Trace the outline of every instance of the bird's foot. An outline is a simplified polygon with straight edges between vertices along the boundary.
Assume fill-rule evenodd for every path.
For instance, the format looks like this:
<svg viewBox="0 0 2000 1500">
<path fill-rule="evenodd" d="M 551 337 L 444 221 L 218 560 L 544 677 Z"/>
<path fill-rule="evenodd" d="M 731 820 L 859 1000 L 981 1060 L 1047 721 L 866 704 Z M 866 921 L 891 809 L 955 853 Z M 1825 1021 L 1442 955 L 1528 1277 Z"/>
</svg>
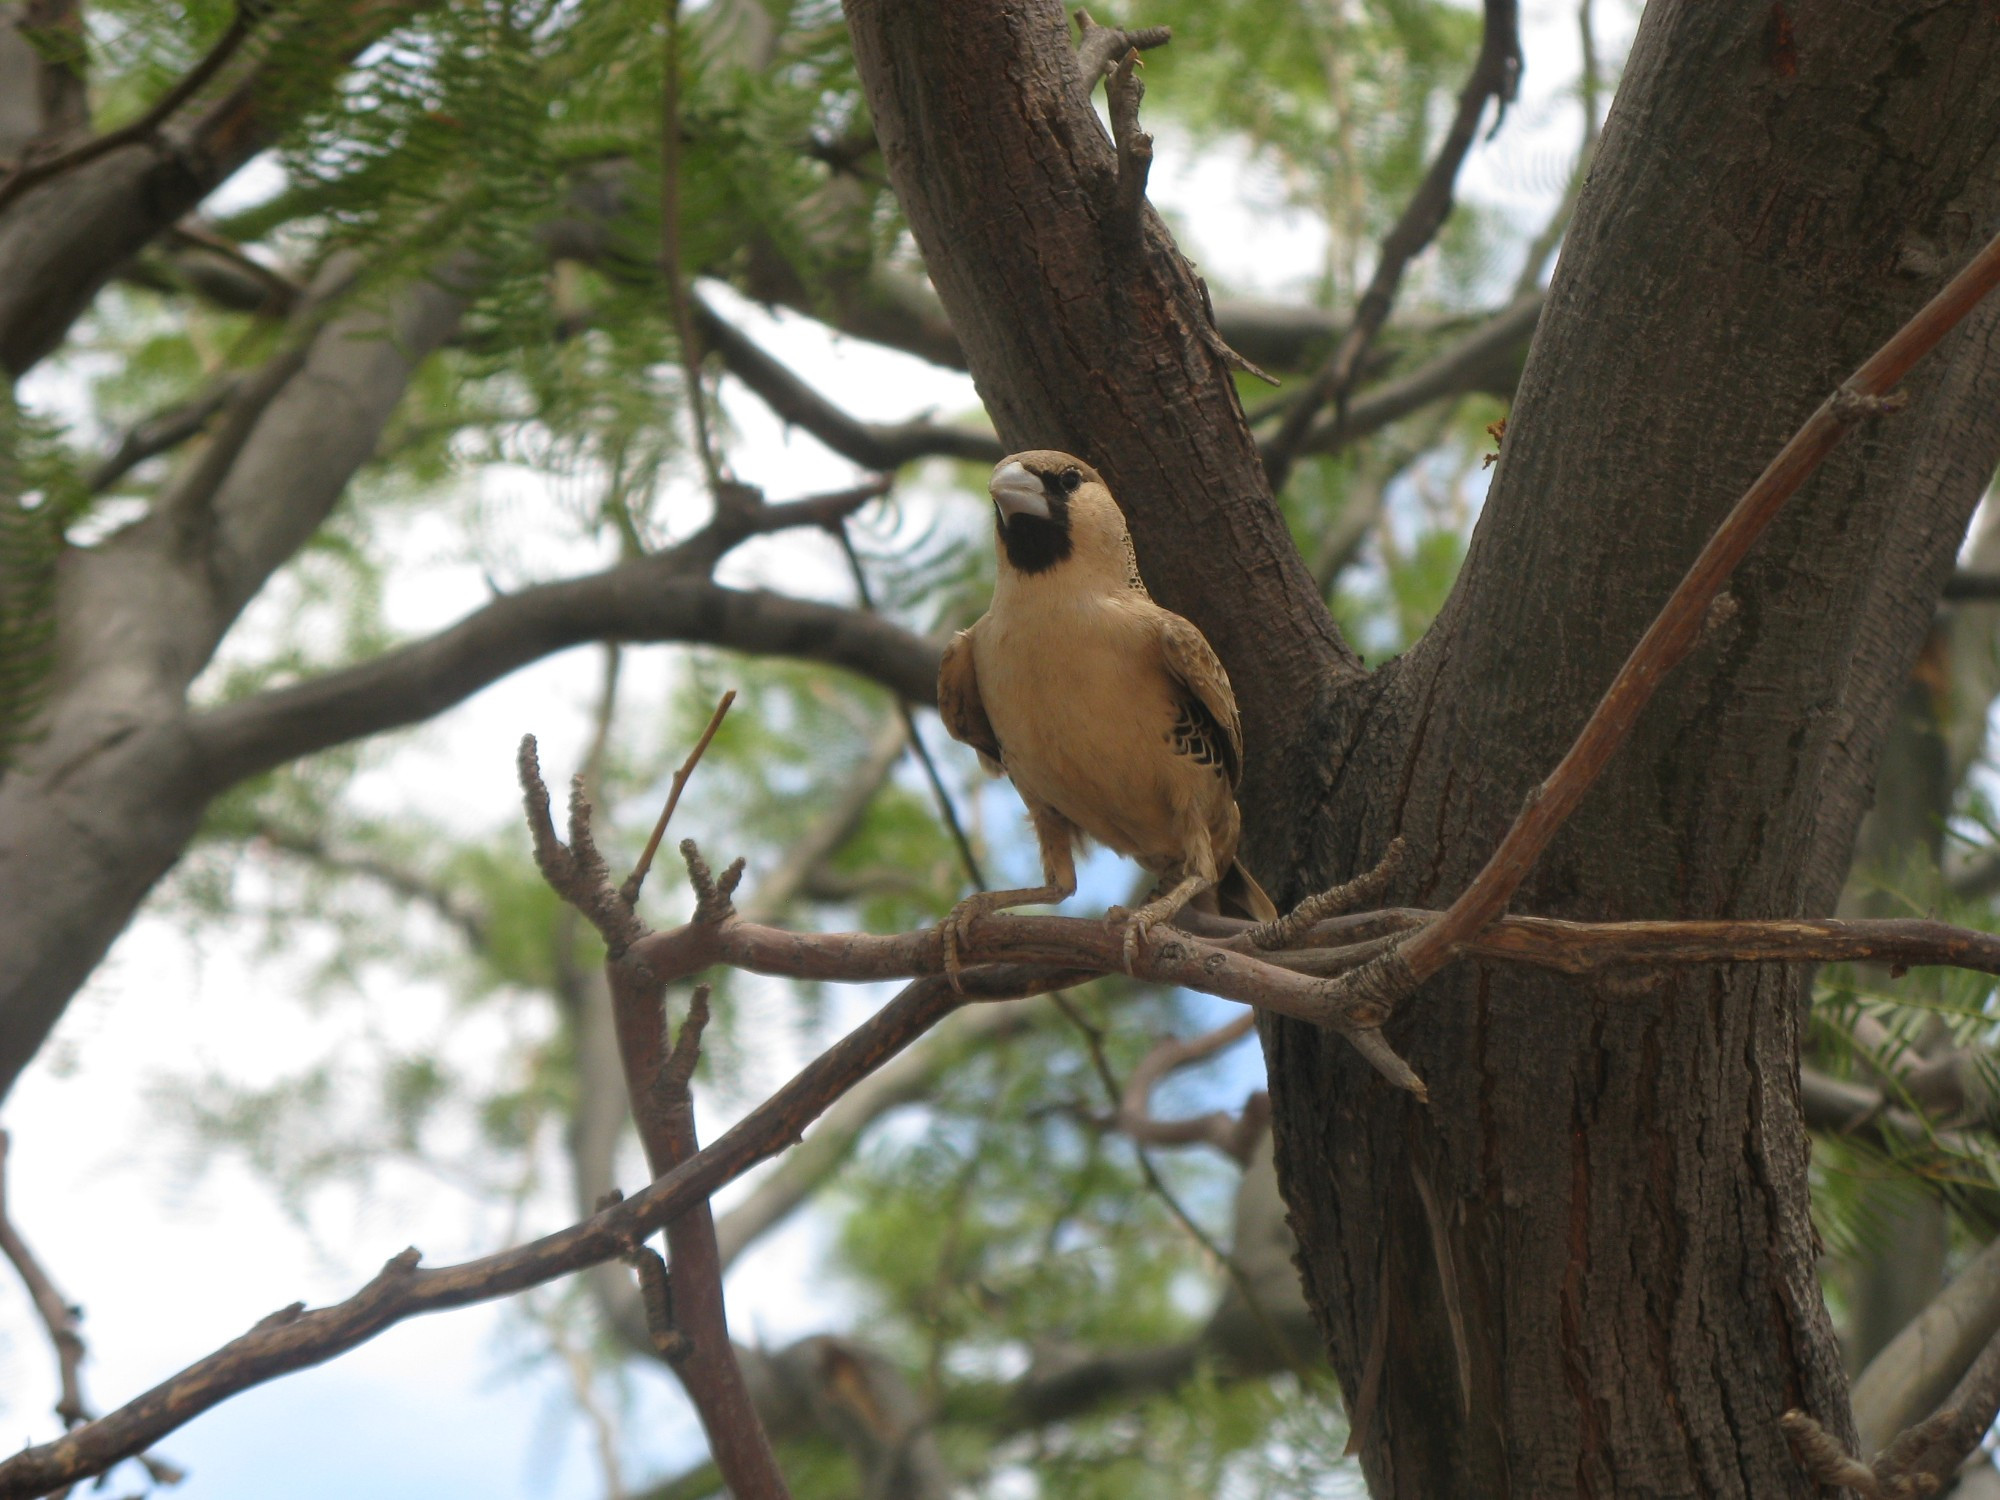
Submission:
<svg viewBox="0 0 2000 1500">
<path fill-rule="evenodd" d="M 961 948 L 971 942 L 971 923 L 985 913 L 985 906 L 976 895 L 959 902 L 938 926 L 941 941 L 943 971 L 954 993 L 964 993 Z"/>
<path fill-rule="evenodd" d="M 1113 908 L 1111 915 L 1113 922 L 1123 919 L 1122 958 L 1124 972 L 1131 976 L 1134 972 L 1141 948 L 1152 928 L 1160 918 L 1150 915 L 1148 907 L 1128 915 L 1118 908 Z"/>
<path fill-rule="evenodd" d="M 1195 895 L 1213 883 L 1199 877 L 1185 877 L 1166 893 L 1156 897 L 1128 916 L 1119 908 L 1113 907 L 1108 915 L 1113 921 L 1124 920 L 1122 952 L 1124 970 L 1128 975 L 1133 974 L 1142 947 L 1154 927 L 1175 917 Z"/>
</svg>

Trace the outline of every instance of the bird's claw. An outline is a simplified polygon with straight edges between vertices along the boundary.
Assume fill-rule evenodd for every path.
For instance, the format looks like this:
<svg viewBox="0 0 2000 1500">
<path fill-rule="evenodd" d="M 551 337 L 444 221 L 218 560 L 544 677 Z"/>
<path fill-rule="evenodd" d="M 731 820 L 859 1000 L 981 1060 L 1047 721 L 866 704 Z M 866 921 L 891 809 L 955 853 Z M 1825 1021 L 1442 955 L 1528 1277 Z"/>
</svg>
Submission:
<svg viewBox="0 0 2000 1500">
<path fill-rule="evenodd" d="M 939 925 L 942 949 L 942 962 L 944 973 L 952 990 L 960 995 L 964 993 L 961 947 L 971 941 L 971 924 L 982 912 L 976 901 L 968 900 L 959 903 Z"/>
<path fill-rule="evenodd" d="M 1141 947 L 1155 922 L 1142 911 L 1125 919 L 1122 946 L 1123 970 L 1129 975 L 1134 974 Z M 1114 909 L 1119 917 L 1124 917 L 1124 912 Z"/>
</svg>

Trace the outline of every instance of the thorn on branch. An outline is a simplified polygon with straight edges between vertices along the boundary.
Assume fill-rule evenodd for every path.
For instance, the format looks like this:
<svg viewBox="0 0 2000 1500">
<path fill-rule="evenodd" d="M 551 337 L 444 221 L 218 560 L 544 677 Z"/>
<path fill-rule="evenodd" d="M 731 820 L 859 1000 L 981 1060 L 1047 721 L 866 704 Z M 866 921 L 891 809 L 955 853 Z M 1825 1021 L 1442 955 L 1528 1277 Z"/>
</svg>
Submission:
<svg viewBox="0 0 2000 1500">
<path fill-rule="evenodd" d="M 302 1301 L 295 1301 L 259 1319 L 253 1326 L 253 1331 L 282 1327 L 294 1322 L 305 1312 L 306 1304 Z"/>
<path fill-rule="evenodd" d="M 1407 840 L 1400 835 L 1392 841 L 1375 867 L 1348 881 L 1300 901 L 1289 913 L 1248 931 L 1245 936 L 1253 948 L 1276 950 L 1294 947 L 1317 922 L 1377 902 L 1401 866 L 1407 852 Z"/>
</svg>

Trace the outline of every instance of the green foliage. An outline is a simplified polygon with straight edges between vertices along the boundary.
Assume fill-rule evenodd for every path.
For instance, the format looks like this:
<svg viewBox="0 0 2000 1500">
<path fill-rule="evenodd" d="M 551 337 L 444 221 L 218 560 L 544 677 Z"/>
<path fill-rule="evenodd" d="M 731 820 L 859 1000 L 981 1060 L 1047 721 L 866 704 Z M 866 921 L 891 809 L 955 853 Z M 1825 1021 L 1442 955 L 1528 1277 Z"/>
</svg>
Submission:
<svg viewBox="0 0 2000 1500">
<path fill-rule="evenodd" d="M 65 543 L 64 532 L 86 505 L 82 484 L 53 427 L 20 410 L 10 390 L 0 390 L 0 776 L 31 731 L 54 663 L 55 574 Z"/>
</svg>

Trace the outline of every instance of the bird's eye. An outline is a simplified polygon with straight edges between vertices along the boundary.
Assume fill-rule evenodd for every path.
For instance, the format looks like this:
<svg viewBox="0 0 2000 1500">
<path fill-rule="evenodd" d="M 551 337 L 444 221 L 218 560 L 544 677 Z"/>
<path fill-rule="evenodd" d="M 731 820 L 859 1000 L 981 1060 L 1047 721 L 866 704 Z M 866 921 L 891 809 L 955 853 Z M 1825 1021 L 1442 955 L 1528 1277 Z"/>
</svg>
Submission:
<svg viewBox="0 0 2000 1500">
<path fill-rule="evenodd" d="M 1075 492 L 1081 484 L 1082 476 L 1078 469 L 1071 467 L 1063 470 L 1058 477 L 1058 482 L 1063 492 L 1067 494 Z"/>
</svg>

